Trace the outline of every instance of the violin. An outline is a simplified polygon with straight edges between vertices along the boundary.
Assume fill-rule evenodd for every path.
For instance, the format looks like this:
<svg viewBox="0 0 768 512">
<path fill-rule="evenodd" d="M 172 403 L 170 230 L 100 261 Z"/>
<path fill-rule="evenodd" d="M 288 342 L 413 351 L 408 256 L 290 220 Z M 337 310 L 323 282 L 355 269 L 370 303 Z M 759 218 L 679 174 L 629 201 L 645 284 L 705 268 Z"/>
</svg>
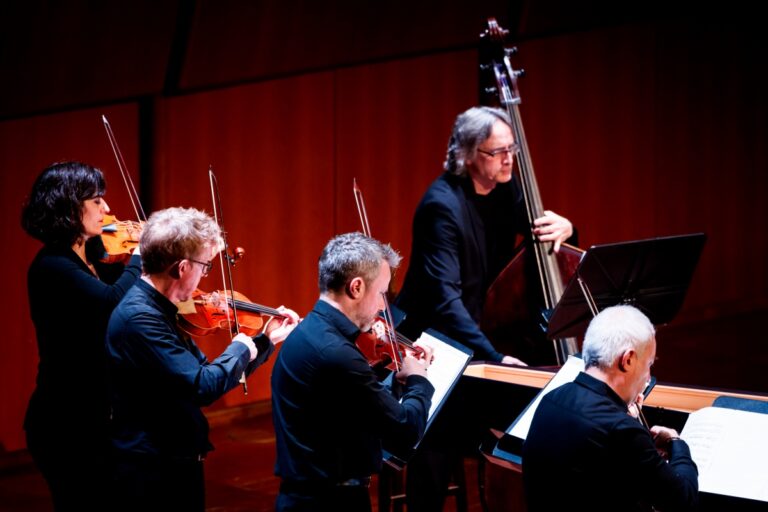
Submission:
<svg viewBox="0 0 768 512">
<path fill-rule="evenodd" d="M 105 215 L 102 225 L 102 239 L 105 249 L 104 255 L 101 259 L 102 262 L 109 263 L 127 263 L 133 252 L 139 244 L 139 241 L 144 223 L 136 221 L 120 221 L 113 215 Z"/>
<path fill-rule="evenodd" d="M 102 241 L 106 251 L 100 261 L 107 263 L 127 263 L 139 243 L 140 236 L 147 218 L 143 208 L 138 194 L 129 173 L 115 136 L 106 116 L 102 115 L 103 124 L 131 203 L 138 221 L 118 221 L 114 215 L 105 215 L 102 224 Z"/>
<path fill-rule="evenodd" d="M 254 303 L 242 294 L 236 291 L 215 291 L 207 293 L 197 288 L 189 300 L 179 304 L 179 327 L 190 335 L 197 336 L 205 336 L 224 331 L 234 334 L 232 330 L 235 325 L 239 326 L 239 331 L 250 336 L 255 336 L 261 332 L 265 324 L 265 317 L 283 319 L 287 317 L 278 310 Z"/>
<path fill-rule="evenodd" d="M 421 348 L 414 346 L 412 341 L 400 333 L 395 330 L 396 343 L 394 348 L 389 338 L 386 322 L 384 318 L 377 318 L 372 326 L 370 331 L 366 333 L 361 333 L 356 340 L 356 344 L 368 361 L 370 366 L 378 369 L 397 370 L 396 360 L 402 359 L 403 355 L 399 347 L 410 349 L 417 353 L 423 352 Z M 392 351 L 397 350 L 397 355 Z"/>
<path fill-rule="evenodd" d="M 369 333 L 361 333 L 356 340 L 356 345 L 366 357 L 370 365 L 377 368 L 383 367 L 396 372 L 400 370 L 401 363 L 405 356 L 401 348 L 411 349 L 417 356 L 424 352 L 420 347 L 414 346 L 413 342 L 395 330 L 392 312 L 386 294 L 383 299 L 384 304 L 383 317 L 379 317 L 374 323 Z M 358 186 L 355 179 L 353 179 L 353 192 L 363 234 L 370 237 L 371 232 L 362 192 Z"/>
</svg>

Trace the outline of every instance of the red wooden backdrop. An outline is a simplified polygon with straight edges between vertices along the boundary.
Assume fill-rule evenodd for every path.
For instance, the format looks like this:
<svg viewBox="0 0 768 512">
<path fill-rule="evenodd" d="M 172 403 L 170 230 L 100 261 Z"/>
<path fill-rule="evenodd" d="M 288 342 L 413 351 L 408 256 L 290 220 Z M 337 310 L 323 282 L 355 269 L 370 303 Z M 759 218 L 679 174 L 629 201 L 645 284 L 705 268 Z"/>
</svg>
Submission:
<svg viewBox="0 0 768 512">
<path fill-rule="evenodd" d="M 81 160 L 96 166 L 104 171 L 107 182 L 107 202 L 119 218 L 131 218 L 130 205 L 102 124 L 101 115 L 106 115 L 120 144 L 127 164 L 138 187 L 136 171 L 138 148 L 137 110 L 134 104 L 115 106 L 0 123 L 0 187 L 2 215 L 5 220 L 2 224 L 2 232 L 5 248 L 0 255 L 0 268 L 4 269 L 6 290 L 3 295 L 2 304 L 8 318 L 7 329 L 0 344 L 0 450 L 12 451 L 24 447 L 24 438 L 21 426 L 36 374 L 37 352 L 34 330 L 30 319 L 26 291 L 26 269 L 40 247 L 38 242 L 25 234 L 20 226 L 21 207 L 35 179 L 42 169 L 54 162 L 68 160 Z"/>
<path fill-rule="evenodd" d="M 710 236 L 678 323 L 686 331 L 735 313 L 766 311 L 768 279 L 763 261 L 768 245 L 765 229 L 767 177 L 765 78 L 761 48 L 737 31 L 714 35 L 675 25 L 660 24 L 607 29 L 523 42 L 517 61 L 528 72 L 521 82 L 522 114 L 545 205 L 571 218 L 579 228 L 583 245 L 702 231 Z M 243 246 L 248 253 L 235 270 L 236 286 L 253 301 L 268 305 L 284 304 L 305 315 L 316 298 L 316 258 L 330 236 L 359 228 L 351 190 L 353 176 L 365 192 L 373 234 L 408 256 L 412 211 L 429 183 L 439 174 L 454 115 L 477 102 L 477 64 L 474 50 L 457 50 L 432 55 L 343 68 L 169 98 L 154 98 L 149 128 L 152 132 L 151 181 L 143 184 L 155 209 L 178 205 L 211 209 L 206 169 L 212 165 L 219 179 L 230 244 Z M 107 171 L 110 204 L 119 216 L 129 215 L 99 118 L 102 108 L 0 122 L 0 155 L 5 241 L 1 264 L 8 277 L 3 303 L 11 321 L 0 345 L 0 450 L 23 449 L 22 416 L 35 379 L 36 349 L 26 304 L 25 270 L 38 246 L 18 228 L 19 207 L 37 172 L 52 161 L 73 157 L 93 163 Z M 741 374 L 754 376 L 767 357 L 758 328 L 748 336 L 720 341 L 704 332 L 690 359 L 661 344 L 659 354 L 676 354 L 667 366 L 659 363 L 659 371 L 668 381 L 680 376 L 700 384 L 722 383 L 767 388 L 755 379 L 739 380 Z M 131 169 L 138 163 L 138 108 L 133 104 L 106 108 Z M 235 389 L 215 408 L 268 398 L 269 366 L 253 375 L 248 398 Z M 216 356 L 227 340 L 200 340 L 209 356 Z M 202 283 L 208 289 L 218 288 L 221 280 L 214 273 Z M 399 289 L 404 271 L 394 281 Z"/>
</svg>

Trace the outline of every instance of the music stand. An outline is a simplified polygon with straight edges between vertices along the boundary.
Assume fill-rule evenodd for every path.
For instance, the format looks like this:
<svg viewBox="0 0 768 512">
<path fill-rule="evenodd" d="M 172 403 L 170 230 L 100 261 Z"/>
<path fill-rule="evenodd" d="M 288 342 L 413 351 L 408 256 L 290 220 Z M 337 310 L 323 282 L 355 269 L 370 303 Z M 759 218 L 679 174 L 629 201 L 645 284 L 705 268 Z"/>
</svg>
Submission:
<svg viewBox="0 0 768 512">
<path fill-rule="evenodd" d="M 707 236 L 702 233 L 691 234 L 592 246 L 586 252 L 551 315 L 547 330 L 547 338 L 563 338 L 583 335 L 590 320 L 601 310 L 607 307 L 622 304 L 629 304 L 642 311 L 655 326 L 671 321 L 681 307 Z"/>
</svg>

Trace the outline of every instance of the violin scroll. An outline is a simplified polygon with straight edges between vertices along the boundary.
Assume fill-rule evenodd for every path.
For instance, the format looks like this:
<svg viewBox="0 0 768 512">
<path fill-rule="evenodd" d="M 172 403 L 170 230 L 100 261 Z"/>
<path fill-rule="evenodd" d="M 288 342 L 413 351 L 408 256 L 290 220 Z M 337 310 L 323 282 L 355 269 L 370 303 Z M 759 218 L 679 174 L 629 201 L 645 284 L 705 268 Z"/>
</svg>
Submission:
<svg viewBox="0 0 768 512">
<path fill-rule="evenodd" d="M 502 27 L 498 24 L 497 20 L 493 17 L 489 17 L 487 21 L 487 27 L 484 32 L 480 33 L 480 39 L 488 39 L 492 40 L 496 42 L 503 42 L 509 34 L 509 30 Z"/>
<path fill-rule="evenodd" d="M 232 266 L 235 266 L 237 262 L 238 262 L 244 257 L 245 253 L 245 249 L 238 246 L 234 250 L 231 254 L 228 253 L 224 255 Z"/>
</svg>

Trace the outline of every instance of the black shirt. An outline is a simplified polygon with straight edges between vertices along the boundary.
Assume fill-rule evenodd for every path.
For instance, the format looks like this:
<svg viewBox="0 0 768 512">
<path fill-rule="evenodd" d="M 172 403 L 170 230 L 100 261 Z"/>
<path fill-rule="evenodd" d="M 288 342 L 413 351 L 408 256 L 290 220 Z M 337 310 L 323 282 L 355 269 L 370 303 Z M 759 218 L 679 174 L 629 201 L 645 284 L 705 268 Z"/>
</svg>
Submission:
<svg viewBox="0 0 768 512">
<path fill-rule="evenodd" d="M 325 301 L 319 300 L 311 311 L 285 341 L 276 360 L 272 376 L 272 408 L 277 450 L 276 474 L 285 480 L 335 483 L 354 478 L 363 478 L 379 471 L 382 461 L 381 440 L 393 440 L 413 446 L 423 434 L 434 388 L 425 377 L 412 375 L 407 380 L 401 402 L 381 383 L 354 342 L 361 332 L 344 314 Z"/>
<path fill-rule="evenodd" d="M 500 361 L 504 355 L 497 351 L 479 327 L 487 291 L 493 281 L 514 255 L 516 235 L 530 233 L 518 179 L 515 175 L 510 182 L 498 185 L 486 196 L 477 196 L 470 178 L 444 173 L 428 189 L 417 208 L 414 216 L 411 258 L 402 289 L 395 303 L 408 315 L 401 327 L 404 334 L 415 338 L 427 328 L 433 328 L 472 349 L 475 359 Z"/>
<path fill-rule="evenodd" d="M 31 317 L 35 327 L 40 358 L 36 386 L 26 414 L 25 425 L 26 430 L 47 431 L 80 449 L 106 441 L 109 410 L 106 374 L 105 333 L 110 314 L 141 273 L 141 260 L 139 256 L 132 256 L 128 265 L 93 262 L 98 276 L 94 275 L 78 255 L 69 247 L 58 248 L 46 246 L 39 251 L 28 271 L 28 291 Z M 61 421 L 66 417 L 77 418 L 77 422 Z"/>
<path fill-rule="evenodd" d="M 250 353 L 247 345 L 233 341 L 219 357 L 210 362 L 193 341 L 178 329 L 176 319 L 177 307 L 145 281 L 139 280 L 115 310 L 110 320 L 107 333 L 107 345 L 111 364 L 113 384 L 113 445 L 118 452 L 193 458 L 208 452 L 212 447 L 208 439 L 208 423 L 200 408 L 210 404 L 237 385 L 242 372 L 248 374 L 267 359 L 274 349 L 268 338 L 262 335 L 254 338 L 258 351 L 258 357 L 249 364 Z"/>
<path fill-rule="evenodd" d="M 652 505 L 663 511 L 693 510 L 696 504 L 698 493 L 697 470 L 686 443 L 681 440 L 671 441 L 668 463 L 659 455 L 649 431 L 627 412 L 626 403 L 606 384 L 585 373 L 580 373 L 574 382 L 565 384 L 544 396 L 536 411 L 523 447 L 523 478 L 529 511 L 571 510 L 576 511 L 650 511 Z"/>
</svg>

